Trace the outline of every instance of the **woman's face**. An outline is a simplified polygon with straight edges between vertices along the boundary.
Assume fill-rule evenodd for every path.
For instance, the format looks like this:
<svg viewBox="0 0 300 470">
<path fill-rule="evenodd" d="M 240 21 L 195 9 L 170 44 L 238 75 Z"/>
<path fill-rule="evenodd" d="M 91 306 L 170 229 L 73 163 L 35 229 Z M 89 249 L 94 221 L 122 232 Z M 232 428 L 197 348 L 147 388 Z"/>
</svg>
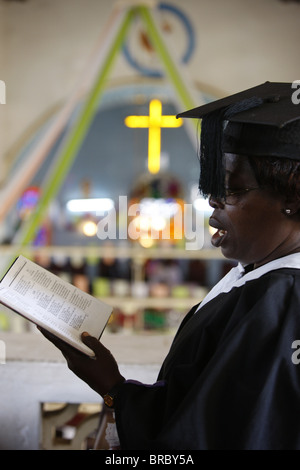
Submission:
<svg viewBox="0 0 300 470">
<path fill-rule="evenodd" d="M 269 190 L 260 188 L 247 158 L 231 154 L 225 154 L 225 163 L 226 173 L 225 186 L 228 191 L 237 191 L 249 188 L 253 190 L 246 192 L 241 192 L 234 196 L 226 198 L 226 201 L 211 197 L 209 201 L 214 210 L 209 222 L 211 226 L 218 229 L 212 238 L 212 244 L 217 247 L 221 247 L 221 251 L 225 257 L 246 264 L 254 263 L 256 267 L 277 258 L 284 256 L 294 250 L 295 244 L 299 243 L 299 231 L 295 237 L 295 226 L 283 212 L 285 208 L 284 198 L 274 194 Z"/>
</svg>

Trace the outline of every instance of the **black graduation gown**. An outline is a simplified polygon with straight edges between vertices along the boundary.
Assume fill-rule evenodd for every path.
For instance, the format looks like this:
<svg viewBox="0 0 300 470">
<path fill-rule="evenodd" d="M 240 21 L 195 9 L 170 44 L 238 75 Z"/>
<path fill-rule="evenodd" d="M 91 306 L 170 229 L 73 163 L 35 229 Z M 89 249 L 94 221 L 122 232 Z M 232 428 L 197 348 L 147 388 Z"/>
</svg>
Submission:
<svg viewBox="0 0 300 470">
<path fill-rule="evenodd" d="M 205 305 L 194 315 L 197 306 L 190 311 L 181 324 L 159 374 L 158 382 L 152 385 L 126 382 L 122 387 L 116 405 L 116 421 L 122 450 L 142 450 L 261 449 L 300 449 L 300 363 L 300 346 L 293 350 L 293 342 L 300 339 L 300 269 L 285 268 L 272 271 L 257 279 L 246 282 L 242 287 L 234 288 L 228 293 L 222 293 Z"/>
</svg>

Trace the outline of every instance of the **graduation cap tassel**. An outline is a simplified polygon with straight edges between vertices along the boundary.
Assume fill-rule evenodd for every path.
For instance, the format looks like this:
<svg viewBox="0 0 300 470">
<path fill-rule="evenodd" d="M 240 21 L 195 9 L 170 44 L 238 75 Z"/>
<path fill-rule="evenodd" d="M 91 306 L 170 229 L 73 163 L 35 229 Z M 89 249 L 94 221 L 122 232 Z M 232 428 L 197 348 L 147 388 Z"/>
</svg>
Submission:
<svg viewBox="0 0 300 470">
<path fill-rule="evenodd" d="M 199 191 L 205 198 L 209 195 L 221 198 L 225 196 L 225 175 L 223 147 L 224 128 L 226 127 L 227 120 L 235 114 L 245 111 L 263 104 L 263 99 L 254 97 L 242 101 L 236 104 L 222 108 L 206 115 L 202 120 L 201 136 L 200 155 L 200 168 Z"/>
<path fill-rule="evenodd" d="M 200 155 L 200 168 L 199 191 L 205 197 L 211 194 L 215 197 L 224 197 L 224 170 L 222 148 L 222 132 L 223 134 L 222 117 L 225 111 L 219 112 L 214 112 L 207 116 L 202 121 Z"/>
</svg>

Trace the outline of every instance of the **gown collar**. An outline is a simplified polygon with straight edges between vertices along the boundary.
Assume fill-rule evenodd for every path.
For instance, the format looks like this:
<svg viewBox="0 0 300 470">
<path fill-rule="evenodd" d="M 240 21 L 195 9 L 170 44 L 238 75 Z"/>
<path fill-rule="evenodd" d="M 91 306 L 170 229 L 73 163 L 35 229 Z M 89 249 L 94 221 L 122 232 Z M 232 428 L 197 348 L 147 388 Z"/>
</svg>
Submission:
<svg viewBox="0 0 300 470">
<path fill-rule="evenodd" d="M 211 290 L 202 301 L 197 311 L 207 303 L 221 293 L 227 293 L 234 287 L 239 287 L 243 285 L 248 281 L 258 278 L 270 271 L 271 271 L 283 268 L 289 268 L 300 269 L 300 253 L 295 253 L 272 261 L 255 269 L 250 270 L 249 266 L 244 266 L 240 263 L 229 271 Z"/>
</svg>

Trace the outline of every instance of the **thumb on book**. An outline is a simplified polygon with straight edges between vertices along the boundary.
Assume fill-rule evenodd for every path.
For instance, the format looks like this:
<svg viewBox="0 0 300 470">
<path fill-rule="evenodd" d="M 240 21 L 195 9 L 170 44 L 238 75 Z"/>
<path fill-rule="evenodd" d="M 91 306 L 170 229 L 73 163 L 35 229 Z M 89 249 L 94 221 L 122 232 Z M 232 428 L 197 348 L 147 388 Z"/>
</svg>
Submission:
<svg viewBox="0 0 300 470">
<path fill-rule="evenodd" d="M 102 345 L 101 344 L 97 338 L 92 336 L 87 332 L 83 332 L 81 335 L 81 338 L 84 344 L 94 351 L 94 352 L 97 356 L 97 353 L 101 353 L 102 349 Z"/>
</svg>

